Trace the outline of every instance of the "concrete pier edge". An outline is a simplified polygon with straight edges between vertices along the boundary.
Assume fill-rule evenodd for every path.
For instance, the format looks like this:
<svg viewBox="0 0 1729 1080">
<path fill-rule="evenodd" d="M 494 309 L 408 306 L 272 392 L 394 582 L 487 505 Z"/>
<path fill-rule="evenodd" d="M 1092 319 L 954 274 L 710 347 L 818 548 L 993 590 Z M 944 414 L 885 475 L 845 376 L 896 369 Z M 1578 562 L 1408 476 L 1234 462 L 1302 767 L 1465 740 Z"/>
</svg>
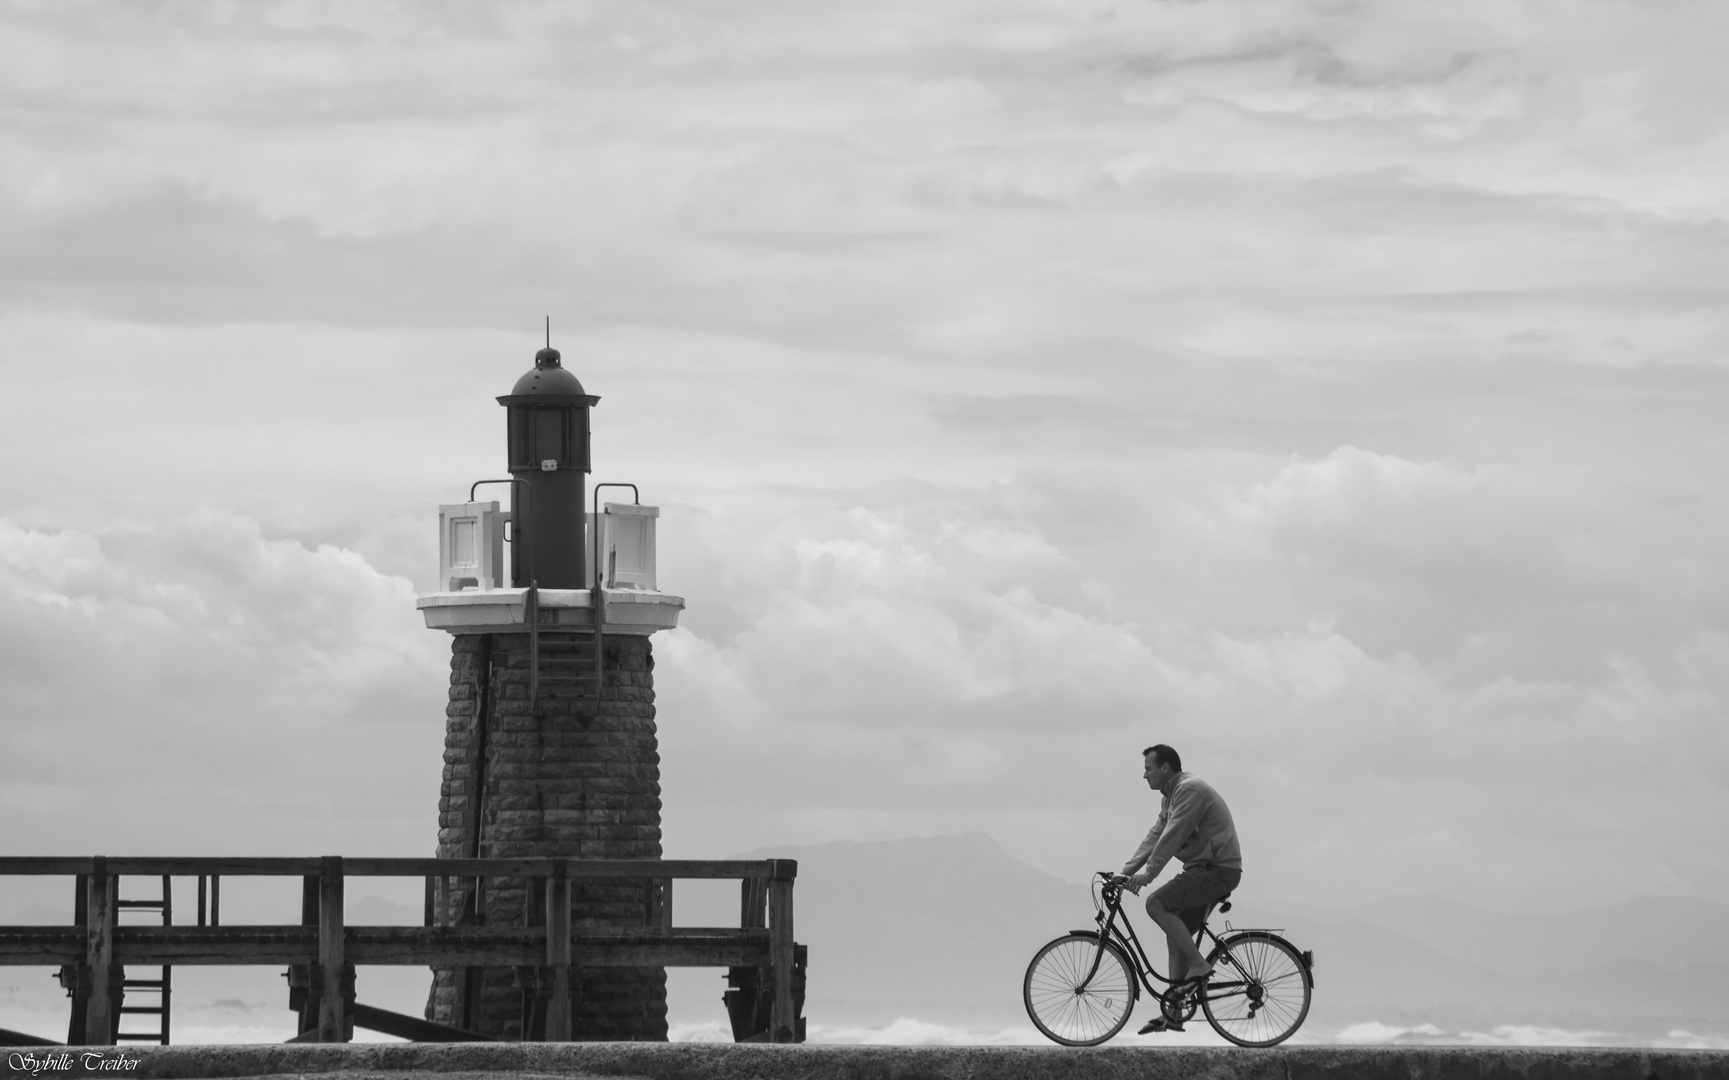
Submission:
<svg viewBox="0 0 1729 1080">
<path fill-rule="evenodd" d="M 606 1043 L 371 1044 L 333 1045 L 249 1045 L 97 1048 L 93 1047 L 4 1048 L 6 1075 L 64 1076 L 94 1074 L 157 1078 L 210 1078 L 344 1074 L 348 1078 L 464 1080 L 482 1076 L 527 1079 L 540 1076 L 641 1077 L 650 1080 L 1180 1080 L 1549 1080 L 1583 1077 L 1623 1080 L 1729 1080 L 1729 1051 L 1642 1048 L 1395 1046 L 1295 1046 L 1260 1050 L 1202 1047 L 947 1047 Z M 49 1054 L 70 1056 L 57 1067 L 34 1067 L 16 1055 L 29 1053 L 39 1062 Z"/>
</svg>

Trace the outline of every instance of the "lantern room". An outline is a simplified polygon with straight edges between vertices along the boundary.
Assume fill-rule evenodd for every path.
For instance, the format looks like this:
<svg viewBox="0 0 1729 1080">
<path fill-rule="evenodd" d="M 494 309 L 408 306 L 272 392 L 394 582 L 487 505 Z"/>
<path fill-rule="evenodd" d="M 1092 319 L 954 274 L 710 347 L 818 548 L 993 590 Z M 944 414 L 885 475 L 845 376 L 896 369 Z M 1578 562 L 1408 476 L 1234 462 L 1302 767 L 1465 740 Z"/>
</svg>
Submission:
<svg viewBox="0 0 1729 1080">
<path fill-rule="evenodd" d="M 560 352 L 548 346 L 536 354 L 534 368 L 518 379 L 511 393 L 496 400 L 508 410 L 507 439 L 508 470 L 513 480 L 520 481 L 519 510 L 513 515 L 518 557 L 512 560 L 512 586 L 569 589 L 584 587 L 586 566 L 584 497 L 585 475 L 591 470 L 589 410 L 600 398 L 587 394 L 576 376 L 562 366 Z"/>
<path fill-rule="evenodd" d="M 585 473 L 591 471 L 590 451 L 589 408 L 601 399 L 587 394 L 574 374 L 562 367 L 560 351 L 547 347 L 536 353 L 535 367 L 519 379 L 510 394 L 496 399 L 508 409 L 508 459 L 510 471 L 574 469 Z"/>
</svg>

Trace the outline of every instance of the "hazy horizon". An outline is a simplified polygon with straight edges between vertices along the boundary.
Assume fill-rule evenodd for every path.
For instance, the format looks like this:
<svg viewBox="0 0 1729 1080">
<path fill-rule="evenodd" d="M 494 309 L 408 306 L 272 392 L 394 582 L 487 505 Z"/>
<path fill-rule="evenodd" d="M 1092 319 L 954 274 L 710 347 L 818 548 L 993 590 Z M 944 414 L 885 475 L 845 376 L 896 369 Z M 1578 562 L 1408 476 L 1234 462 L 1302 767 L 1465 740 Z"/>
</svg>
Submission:
<svg viewBox="0 0 1729 1080">
<path fill-rule="evenodd" d="M 1622 905 L 1572 920 L 1558 913 L 1518 919 L 1435 900 L 1304 913 L 1268 910 L 1250 890 L 1238 889 L 1232 912 L 1214 925 L 1271 926 L 1317 956 L 1317 996 L 1297 1043 L 1729 1047 L 1729 906 L 1694 900 Z M 1091 918 L 1088 889 L 1017 861 L 984 833 L 950 837 L 822 844 L 722 854 L 728 858 L 791 857 L 800 860 L 796 930 L 811 955 L 805 1013 L 814 1044 L 1048 1045 L 1026 1020 L 1019 1000 L 1020 972 L 1039 944 Z M 175 968 L 175 1043 L 281 1042 L 295 1030 L 279 968 Z M 668 969 L 668 1022 L 672 1041 L 731 1041 L 720 997 L 724 969 Z M 64 1026 L 66 1006 L 45 969 L 0 971 L 0 1028 L 53 1036 Z M 421 919 L 417 882 L 353 881 L 344 921 L 353 925 L 413 925 Z M 431 978 L 425 968 L 360 968 L 357 998 L 369 1005 L 418 1015 Z M 675 890 L 675 926 L 729 925 L 736 917 L 736 888 L 729 882 L 686 881 Z M 236 888 L 225 885 L 224 922 L 291 921 L 294 889 Z M 1135 1036 L 1138 1020 L 1116 1041 L 1130 1045 L 1223 1045 L 1204 1024 L 1182 1035 Z M 60 903 L 0 914 L 0 922 L 68 922 L 71 907 Z M 1144 943 L 1158 932 L 1133 904 L 1128 907 Z M 360 1040 L 394 1040 L 357 1028 Z M 1388 994 L 1389 980 L 1408 992 Z"/>
</svg>

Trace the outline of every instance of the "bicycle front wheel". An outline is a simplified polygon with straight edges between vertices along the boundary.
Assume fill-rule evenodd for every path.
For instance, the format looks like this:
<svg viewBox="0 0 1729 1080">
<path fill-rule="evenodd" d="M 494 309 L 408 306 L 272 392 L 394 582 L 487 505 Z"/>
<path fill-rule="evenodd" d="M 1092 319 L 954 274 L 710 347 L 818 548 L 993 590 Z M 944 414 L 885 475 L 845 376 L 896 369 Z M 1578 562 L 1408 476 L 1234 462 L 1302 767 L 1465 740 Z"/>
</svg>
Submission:
<svg viewBox="0 0 1729 1080">
<path fill-rule="evenodd" d="M 1024 1002 L 1030 1019 L 1043 1034 L 1058 1043 L 1071 1046 L 1098 1046 L 1118 1033 L 1127 1022 L 1136 996 L 1135 974 L 1128 959 L 1116 944 L 1085 933 L 1072 933 L 1048 943 L 1035 955 L 1027 970 L 1023 987 Z"/>
<path fill-rule="evenodd" d="M 1226 937 L 1208 958 L 1214 970 L 1204 988 L 1201 1005 L 1211 1026 L 1228 1041 L 1244 1047 L 1269 1047 L 1284 1041 L 1300 1027 L 1310 1007 L 1311 989 L 1306 967 L 1296 949 L 1283 939 L 1267 932 L 1249 931 Z"/>
</svg>

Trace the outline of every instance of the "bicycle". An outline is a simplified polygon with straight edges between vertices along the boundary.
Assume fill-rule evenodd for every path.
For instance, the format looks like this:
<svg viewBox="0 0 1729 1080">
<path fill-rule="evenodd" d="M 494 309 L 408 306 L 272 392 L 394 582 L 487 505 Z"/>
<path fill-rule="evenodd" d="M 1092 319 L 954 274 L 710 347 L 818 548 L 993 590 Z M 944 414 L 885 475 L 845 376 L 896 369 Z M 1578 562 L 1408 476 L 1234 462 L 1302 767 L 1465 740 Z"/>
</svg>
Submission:
<svg viewBox="0 0 1729 1080">
<path fill-rule="evenodd" d="M 1172 981 L 1155 970 L 1120 905 L 1123 887 L 1108 870 L 1094 876 L 1095 930 L 1075 930 L 1048 943 L 1035 954 L 1023 981 L 1023 997 L 1029 1016 L 1040 1032 L 1063 1046 L 1095 1046 L 1111 1039 L 1125 1026 L 1142 990 L 1158 998 L 1166 1022 L 1186 1023 L 1199 1007 L 1214 1030 L 1229 1041 L 1243 1047 L 1271 1047 L 1290 1037 L 1307 1017 L 1313 988 L 1313 955 L 1266 929 L 1236 930 L 1228 922 L 1222 939 L 1205 924 L 1215 909 L 1222 913 L 1230 911 L 1229 895 L 1209 906 L 1194 939 L 1198 947 L 1209 937 L 1214 947 L 1208 958 L 1213 973 L 1200 984 L 1170 985 Z M 1154 990 L 1153 979 L 1170 987 L 1162 992 Z"/>
</svg>

